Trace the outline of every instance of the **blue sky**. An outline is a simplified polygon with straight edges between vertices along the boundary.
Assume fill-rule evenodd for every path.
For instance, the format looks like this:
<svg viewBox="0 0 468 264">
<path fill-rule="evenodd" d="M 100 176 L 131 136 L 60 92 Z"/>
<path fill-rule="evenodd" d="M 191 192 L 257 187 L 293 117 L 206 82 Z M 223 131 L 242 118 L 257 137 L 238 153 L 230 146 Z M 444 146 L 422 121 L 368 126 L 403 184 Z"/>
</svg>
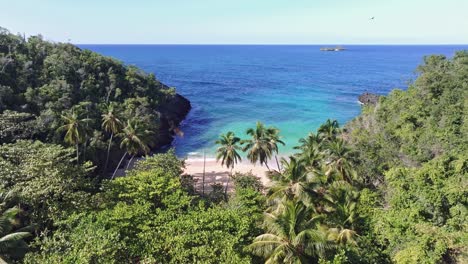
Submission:
<svg viewBox="0 0 468 264">
<path fill-rule="evenodd" d="M 128 43 L 139 44 L 266 44 L 462 44 L 468 44 L 468 0 L 264 0 L 111 0 L 82 0 L 78 1 L 66 0 L 0 0 L 0 26 L 8 28 L 13 32 L 23 32 L 28 35 L 41 33 L 47 39 L 55 41 L 68 41 L 81 44 L 85 43 L 118 44 Z M 368 19 L 375 15 L 374 21 Z"/>
</svg>

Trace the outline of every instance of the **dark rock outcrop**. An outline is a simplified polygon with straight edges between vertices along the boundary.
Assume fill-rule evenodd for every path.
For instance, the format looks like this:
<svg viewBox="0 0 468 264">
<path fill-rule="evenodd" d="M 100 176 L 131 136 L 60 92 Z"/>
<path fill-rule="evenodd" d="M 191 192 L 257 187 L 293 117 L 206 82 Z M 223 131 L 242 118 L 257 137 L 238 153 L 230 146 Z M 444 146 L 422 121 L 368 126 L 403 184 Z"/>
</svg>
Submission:
<svg viewBox="0 0 468 264">
<path fill-rule="evenodd" d="M 364 104 L 365 105 L 375 105 L 378 101 L 380 96 L 379 95 L 366 92 L 361 95 L 360 95 L 358 99 L 360 103 Z"/>
<path fill-rule="evenodd" d="M 156 147 L 160 147 L 171 144 L 174 138 L 176 130 L 178 132 L 178 127 L 185 118 L 191 109 L 191 102 L 180 94 L 176 94 L 173 99 L 160 106 L 157 110 L 160 114 L 160 120 L 159 137 L 157 142 Z"/>
</svg>

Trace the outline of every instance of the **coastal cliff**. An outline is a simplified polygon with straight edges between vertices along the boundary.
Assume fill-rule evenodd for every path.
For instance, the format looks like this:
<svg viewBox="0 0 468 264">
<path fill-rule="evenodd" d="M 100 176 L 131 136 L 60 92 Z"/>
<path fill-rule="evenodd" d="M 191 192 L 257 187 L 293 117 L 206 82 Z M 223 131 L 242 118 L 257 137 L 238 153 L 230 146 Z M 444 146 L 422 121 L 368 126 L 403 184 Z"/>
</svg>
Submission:
<svg viewBox="0 0 468 264">
<path fill-rule="evenodd" d="M 78 161 L 90 161 L 98 167 L 96 171 L 118 167 L 126 154 L 130 157 L 148 154 L 152 150 L 170 144 L 178 131 L 178 127 L 190 110 L 190 102 L 172 88 L 159 81 L 153 73 L 147 73 L 135 66 L 125 64 L 120 61 L 68 43 L 55 43 L 44 40 L 41 36 L 32 36 L 26 39 L 22 36 L 15 35 L 0 26 L 0 143 L 13 143 L 22 139 L 37 140 L 47 143 L 60 144 L 74 149 Z"/>
<path fill-rule="evenodd" d="M 181 95 L 177 94 L 170 100 L 169 100 L 158 108 L 158 112 L 160 113 L 159 123 L 160 121 L 159 132 L 159 136 L 157 144 L 157 147 L 160 147 L 171 144 L 177 131 L 180 124 L 185 118 L 191 109 L 191 105 L 190 101 Z"/>
</svg>

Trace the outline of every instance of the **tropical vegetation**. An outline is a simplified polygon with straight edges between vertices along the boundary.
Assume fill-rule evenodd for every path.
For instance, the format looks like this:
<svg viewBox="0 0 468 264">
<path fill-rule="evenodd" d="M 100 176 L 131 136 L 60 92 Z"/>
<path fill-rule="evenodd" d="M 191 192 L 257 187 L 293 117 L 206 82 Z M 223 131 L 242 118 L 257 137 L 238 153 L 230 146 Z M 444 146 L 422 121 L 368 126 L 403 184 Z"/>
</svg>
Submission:
<svg viewBox="0 0 468 264">
<path fill-rule="evenodd" d="M 323 264 L 356 263 L 468 263 L 468 111 L 466 107 L 468 95 L 468 51 L 462 51 L 449 58 L 438 56 L 427 57 L 418 69 L 419 77 L 404 90 L 395 90 L 375 103 L 365 104 L 360 115 L 342 127 L 335 120 L 327 120 L 315 131 L 306 131 L 290 157 L 280 153 L 283 142 L 279 129 L 258 122 L 242 136 L 227 131 L 216 141 L 218 161 L 231 170 L 232 188 L 214 188 L 211 194 L 205 194 L 196 188 L 196 179 L 184 173 L 185 162 L 176 156 L 174 150 L 152 154 L 168 131 L 176 128 L 177 118 L 169 122 L 162 114 L 177 96 L 174 91 L 138 69 L 68 44 L 52 44 L 39 37 L 21 38 L 1 29 L 0 37 L 0 262 L 15 263 L 318 263 Z M 269 182 L 266 187 L 254 174 L 234 172 L 243 157 L 249 162 L 267 167 Z M 118 174 L 119 167 L 127 172 Z"/>
</svg>

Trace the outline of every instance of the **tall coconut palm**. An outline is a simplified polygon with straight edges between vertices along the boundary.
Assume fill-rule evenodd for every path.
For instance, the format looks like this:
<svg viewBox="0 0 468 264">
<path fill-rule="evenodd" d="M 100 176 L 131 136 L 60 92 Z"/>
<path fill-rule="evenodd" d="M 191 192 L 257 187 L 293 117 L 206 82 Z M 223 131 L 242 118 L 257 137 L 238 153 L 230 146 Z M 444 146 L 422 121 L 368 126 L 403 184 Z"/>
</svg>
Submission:
<svg viewBox="0 0 468 264">
<path fill-rule="evenodd" d="M 117 136 L 121 137 L 122 139 L 120 146 L 121 148 L 126 150 L 118 164 L 112 176 L 112 180 L 115 176 L 117 171 L 127 154 L 131 156 L 127 168 L 130 164 L 135 156 L 136 155 L 141 153 L 147 155 L 150 150 L 149 146 L 152 142 L 152 138 L 149 136 L 154 133 L 144 128 L 142 124 L 135 120 L 131 121 L 129 119 L 125 128 Z"/>
<path fill-rule="evenodd" d="M 123 125 L 119 118 L 116 116 L 113 105 L 109 105 L 106 113 L 102 115 L 102 127 L 106 132 L 110 133 L 110 136 L 107 151 L 106 159 L 104 167 L 104 172 L 106 172 L 108 164 L 111 145 L 112 145 L 113 136 L 119 133 L 120 133 L 121 129 L 122 129 Z"/>
<path fill-rule="evenodd" d="M 246 144 L 242 151 L 248 151 L 247 158 L 254 164 L 258 162 L 262 165 L 264 165 L 270 170 L 268 164 L 268 160 L 271 159 L 272 154 L 274 151 L 273 145 L 271 144 L 269 136 L 273 131 L 268 131 L 273 128 L 266 128 L 264 124 L 258 121 L 255 128 L 251 128 L 247 129 L 246 133 L 251 136 L 251 139 L 244 140 L 241 142 Z"/>
<path fill-rule="evenodd" d="M 231 169 L 231 171 L 226 184 L 225 191 L 225 195 L 227 195 L 228 186 L 230 177 L 232 177 L 232 171 L 235 165 L 240 161 L 241 161 L 241 157 L 238 152 L 241 148 L 240 145 L 241 139 L 235 136 L 234 132 L 228 132 L 224 135 L 223 133 L 220 137 L 215 143 L 220 146 L 217 149 L 216 153 L 217 153 L 216 157 L 217 161 L 221 160 L 221 164 L 222 166 L 226 165 L 226 167 Z"/>
<path fill-rule="evenodd" d="M 249 247 L 255 255 L 264 257 L 267 263 L 312 263 L 317 262 L 318 258 L 324 255 L 326 249 L 330 247 L 327 241 L 325 234 L 316 229 L 316 219 L 311 217 L 311 212 L 302 202 L 286 201 L 284 205 L 285 210 L 280 215 L 269 214 L 265 214 L 265 226 L 267 233 L 261 235 L 255 238 L 253 242 Z"/>
<path fill-rule="evenodd" d="M 26 230 L 29 228 L 23 228 L 15 230 L 16 217 L 20 211 L 18 208 L 14 207 L 3 212 L 0 217 L 0 263 L 7 263 L 6 261 L 12 256 L 21 256 L 26 253 L 27 245 L 24 239 L 32 235 Z"/>
<path fill-rule="evenodd" d="M 275 159 L 278 167 L 278 171 L 281 171 L 280 165 L 278 161 L 277 155 L 279 151 L 278 143 L 284 146 L 286 144 L 281 140 L 280 139 L 280 134 L 279 136 L 280 131 L 279 129 L 272 127 L 268 127 L 266 133 L 267 131 L 267 136 L 269 140 L 269 143 L 271 147 L 273 153 L 275 153 Z"/>
<path fill-rule="evenodd" d="M 73 110 L 70 114 L 66 115 L 62 115 L 62 119 L 64 120 L 65 124 L 57 129 L 60 131 L 66 131 L 65 138 L 64 136 L 64 141 L 69 144 L 76 146 L 77 162 L 79 162 L 79 144 L 84 142 L 86 140 L 87 128 L 86 124 L 92 120 L 87 118 L 81 119 L 79 117 Z"/>
</svg>

